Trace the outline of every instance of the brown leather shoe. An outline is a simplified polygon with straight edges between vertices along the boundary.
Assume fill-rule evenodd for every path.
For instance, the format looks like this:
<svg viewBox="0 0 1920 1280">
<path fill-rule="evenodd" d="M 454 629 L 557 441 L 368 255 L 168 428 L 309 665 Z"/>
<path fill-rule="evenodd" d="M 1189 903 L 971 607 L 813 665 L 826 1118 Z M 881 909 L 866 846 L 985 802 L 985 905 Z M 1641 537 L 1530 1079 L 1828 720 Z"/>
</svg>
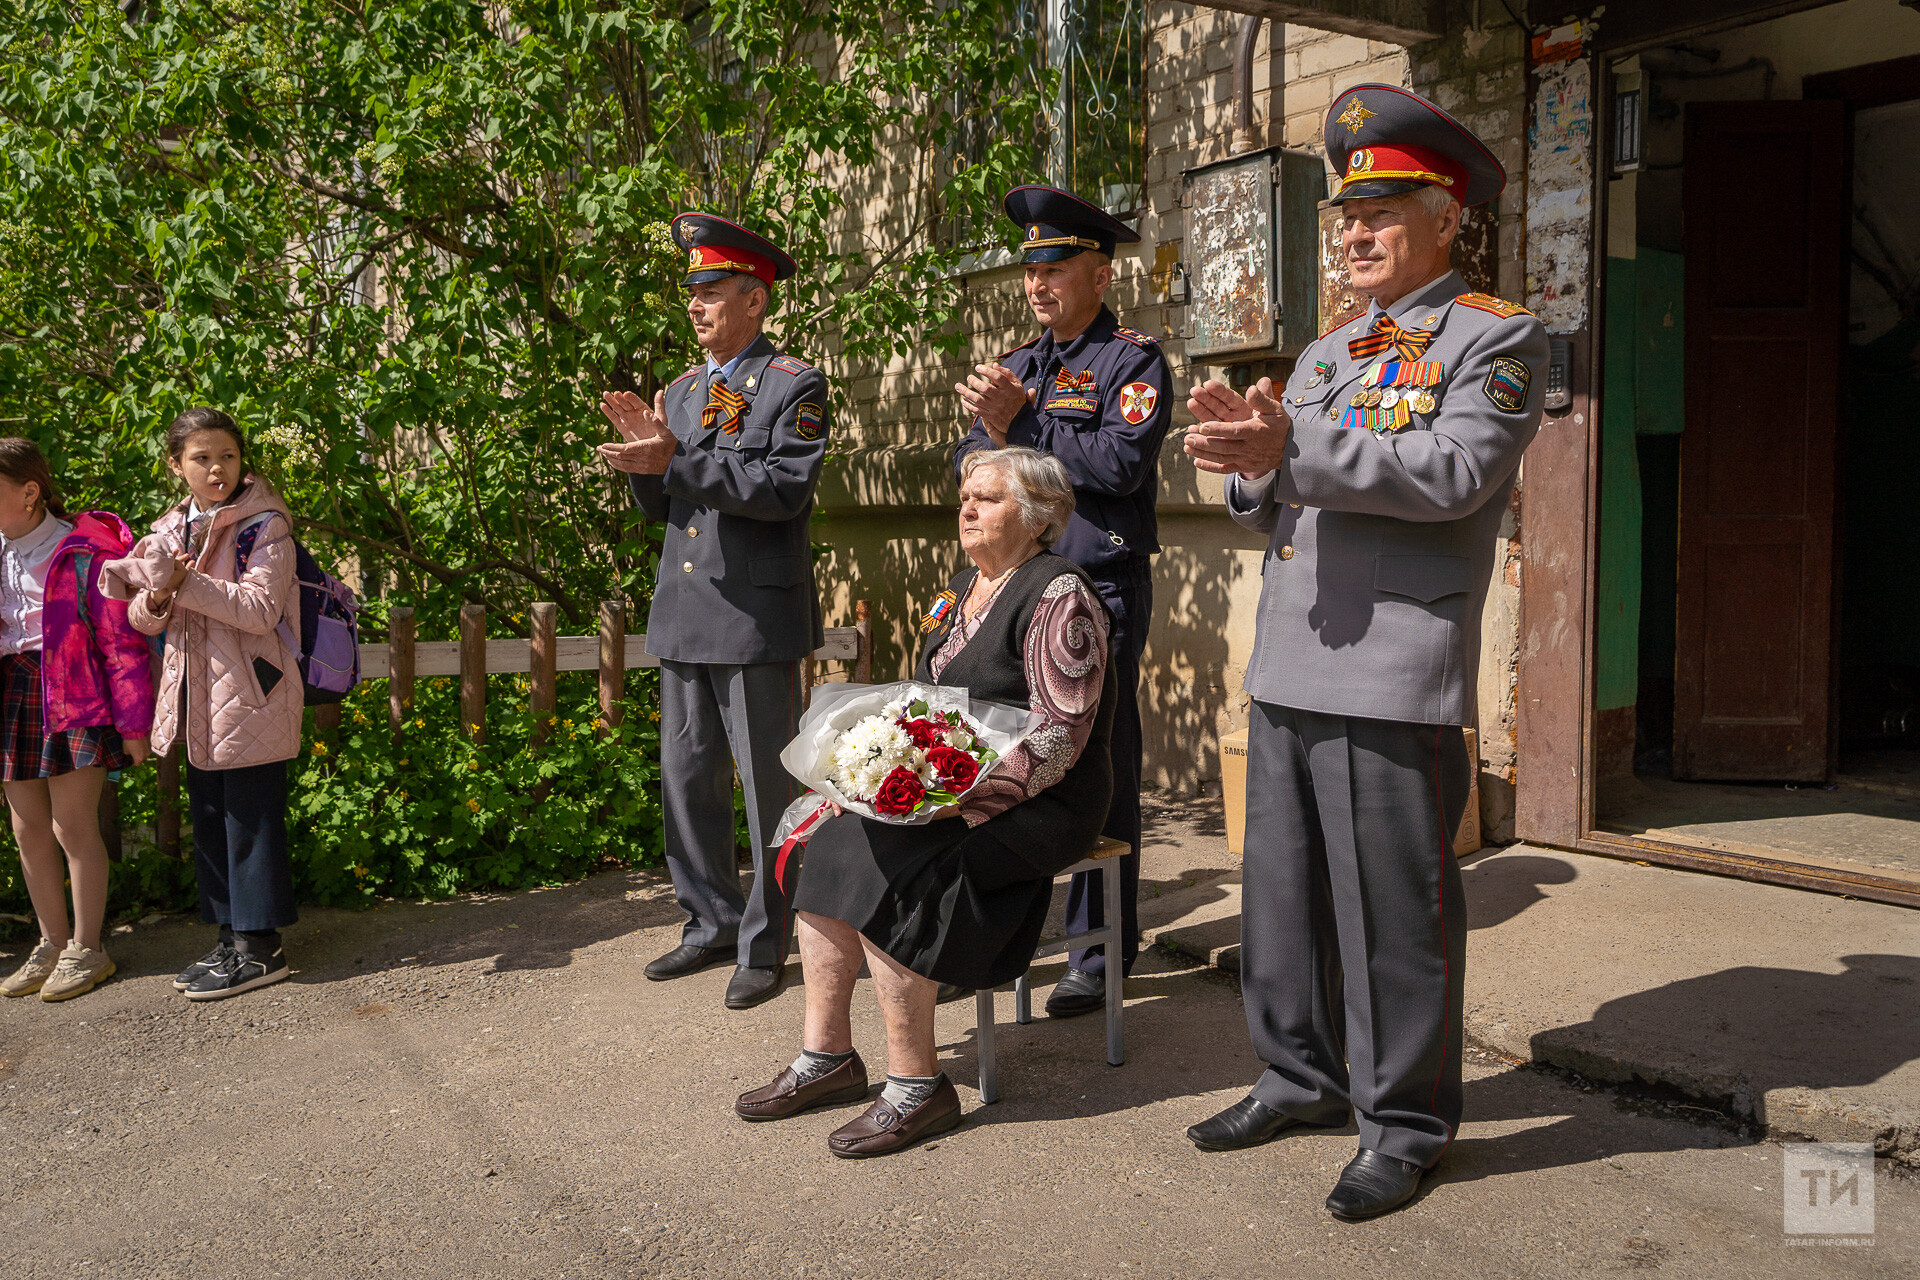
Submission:
<svg viewBox="0 0 1920 1280">
<path fill-rule="evenodd" d="M 946 1132 L 959 1126 L 964 1118 L 957 1094 L 950 1080 L 943 1080 L 931 1096 L 911 1112 L 901 1115 L 881 1097 L 862 1115 L 829 1135 L 828 1145 L 834 1155 L 844 1158 L 864 1158 L 890 1154 L 921 1140 Z"/>
<path fill-rule="evenodd" d="M 800 1082 L 789 1065 L 770 1084 L 740 1095 L 736 1102 L 736 1112 L 747 1121 L 762 1121 L 784 1119 L 815 1107 L 859 1101 L 869 1090 L 867 1072 L 861 1059 L 856 1051 L 848 1060 L 805 1083 Z"/>
</svg>

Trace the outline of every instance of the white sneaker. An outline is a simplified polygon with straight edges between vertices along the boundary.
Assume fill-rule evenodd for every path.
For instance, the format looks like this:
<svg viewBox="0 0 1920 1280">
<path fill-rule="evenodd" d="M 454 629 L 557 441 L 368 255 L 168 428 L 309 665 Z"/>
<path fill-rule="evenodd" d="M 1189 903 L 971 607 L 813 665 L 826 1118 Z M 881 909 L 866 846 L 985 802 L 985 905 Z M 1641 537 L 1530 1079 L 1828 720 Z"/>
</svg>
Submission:
<svg viewBox="0 0 1920 1280">
<path fill-rule="evenodd" d="M 115 973 L 116 965 L 104 951 L 86 948 L 76 942 L 61 951 L 53 971 L 41 988 L 42 1001 L 55 1002 L 72 998 L 89 991 Z"/>
<path fill-rule="evenodd" d="M 0 994 L 9 997 L 22 997 L 39 990 L 54 971 L 61 950 L 61 946 L 42 936 L 24 964 L 0 984 Z"/>
</svg>

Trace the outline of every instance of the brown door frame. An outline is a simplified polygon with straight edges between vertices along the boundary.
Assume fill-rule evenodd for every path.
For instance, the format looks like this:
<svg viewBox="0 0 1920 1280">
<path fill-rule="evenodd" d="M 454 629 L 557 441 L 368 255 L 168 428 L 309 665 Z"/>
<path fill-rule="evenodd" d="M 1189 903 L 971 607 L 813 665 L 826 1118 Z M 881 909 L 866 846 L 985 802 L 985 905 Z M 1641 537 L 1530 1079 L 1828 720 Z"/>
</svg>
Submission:
<svg viewBox="0 0 1920 1280">
<path fill-rule="evenodd" d="M 1589 324 L 1573 335 L 1572 405 L 1562 416 L 1546 419 L 1525 460 L 1521 513 L 1522 561 L 1516 709 L 1517 771 L 1515 830 L 1519 840 L 1612 857 L 1920 908 L 1920 886 L 1910 880 L 1709 846 L 1600 831 L 1594 827 L 1594 689 L 1598 528 L 1591 514 L 1598 506 L 1600 382 L 1596 375 L 1604 349 L 1604 252 L 1610 167 L 1606 159 L 1612 104 L 1611 64 L 1639 49 L 1623 47 L 1588 53 L 1594 110 L 1591 206 L 1595 211 L 1588 248 Z M 1885 97 L 1913 79 L 1920 85 L 1920 57 L 1806 78 L 1804 96 L 1843 96 L 1852 108 L 1920 96 Z M 1693 33 L 1666 33 L 1644 45 L 1657 48 Z"/>
</svg>

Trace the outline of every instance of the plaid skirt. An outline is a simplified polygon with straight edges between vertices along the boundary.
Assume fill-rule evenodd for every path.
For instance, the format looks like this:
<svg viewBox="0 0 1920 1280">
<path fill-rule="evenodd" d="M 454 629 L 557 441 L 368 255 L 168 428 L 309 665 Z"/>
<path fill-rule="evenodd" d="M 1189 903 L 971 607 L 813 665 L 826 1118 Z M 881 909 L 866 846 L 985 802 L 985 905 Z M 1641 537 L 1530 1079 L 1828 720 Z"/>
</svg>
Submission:
<svg viewBox="0 0 1920 1280">
<path fill-rule="evenodd" d="M 34 651 L 0 657 L 0 781 L 18 781 L 53 777 L 91 766 L 122 770 L 131 764 L 119 733 L 111 726 L 96 726 L 52 732 L 45 730 L 41 674 L 42 652 Z"/>
</svg>

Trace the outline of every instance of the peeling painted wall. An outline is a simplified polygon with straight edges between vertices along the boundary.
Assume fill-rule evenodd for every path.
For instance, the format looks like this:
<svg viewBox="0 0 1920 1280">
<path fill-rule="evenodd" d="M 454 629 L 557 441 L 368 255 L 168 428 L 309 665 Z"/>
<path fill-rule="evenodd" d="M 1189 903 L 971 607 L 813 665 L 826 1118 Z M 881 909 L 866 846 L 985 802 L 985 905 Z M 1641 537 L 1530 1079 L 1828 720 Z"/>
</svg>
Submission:
<svg viewBox="0 0 1920 1280">
<path fill-rule="evenodd" d="M 1586 327 L 1588 320 L 1588 280 L 1593 222 L 1592 195 L 1592 103 L 1590 63 L 1582 57 L 1540 68 L 1529 136 L 1526 209 L 1527 304 L 1553 333 L 1567 334 Z"/>
<path fill-rule="evenodd" d="M 1188 189 L 1187 246 L 1193 268 L 1193 301 L 1189 309 L 1188 355 L 1198 357 L 1272 346 L 1276 306 L 1273 287 L 1271 159 L 1263 154 L 1251 159 L 1221 165 L 1195 177 Z"/>
</svg>

